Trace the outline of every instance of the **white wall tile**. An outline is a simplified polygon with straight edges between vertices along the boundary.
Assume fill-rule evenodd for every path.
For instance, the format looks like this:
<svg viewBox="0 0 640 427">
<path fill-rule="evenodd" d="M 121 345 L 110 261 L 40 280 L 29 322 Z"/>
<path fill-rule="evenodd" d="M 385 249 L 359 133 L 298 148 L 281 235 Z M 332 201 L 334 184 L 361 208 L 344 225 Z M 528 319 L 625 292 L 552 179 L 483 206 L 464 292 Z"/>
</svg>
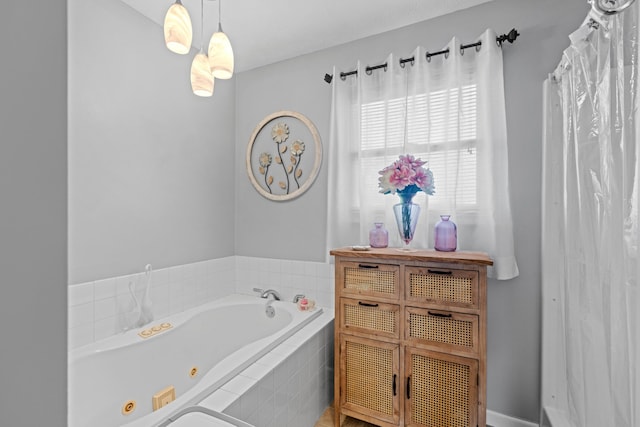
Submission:
<svg viewBox="0 0 640 427">
<path fill-rule="evenodd" d="M 94 328 L 93 323 L 87 323 L 78 326 L 69 328 L 68 333 L 68 349 L 74 349 L 94 342 Z"/>
<path fill-rule="evenodd" d="M 117 313 L 117 305 L 115 296 L 95 301 L 94 310 L 95 308 L 95 320 L 101 320 L 110 317 L 114 317 Z"/>
<path fill-rule="evenodd" d="M 240 375 L 238 375 L 221 387 L 221 388 L 230 392 L 240 395 L 244 394 L 248 390 L 255 385 L 256 381 L 247 377 Z"/>
<path fill-rule="evenodd" d="M 162 318 L 233 293 L 256 295 L 252 288 L 275 289 L 280 292 L 284 301 L 291 301 L 295 294 L 302 294 L 316 301 L 317 305 L 331 309 L 335 307 L 333 285 L 333 265 L 324 263 L 239 256 L 230 256 L 223 258 L 153 270 L 151 278 L 151 296 L 154 318 Z M 129 290 L 129 281 L 134 283 L 136 296 L 141 304 L 146 282 L 144 271 L 132 274 L 75 285 L 69 287 L 69 341 L 74 341 L 73 348 L 120 332 L 123 325 L 132 320 L 132 312 L 135 306 Z"/>
<path fill-rule="evenodd" d="M 266 273 L 270 270 L 270 266 L 273 261 L 271 259 L 263 258 L 256 258 L 255 263 L 258 271 L 262 273 Z"/>
<path fill-rule="evenodd" d="M 222 412 L 226 409 L 234 402 L 240 398 L 240 396 L 236 394 L 222 389 L 219 389 L 199 403 L 199 405 L 211 409 L 215 411 Z"/>
<path fill-rule="evenodd" d="M 183 267 L 184 266 L 175 266 L 167 268 L 168 272 L 169 283 L 172 283 L 181 282 L 184 276 L 183 271 L 182 273 Z"/>
<path fill-rule="evenodd" d="M 116 334 L 122 332 L 119 326 L 118 319 L 116 316 L 106 318 L 102 319 L 96 321 L 94 327 L 94 337 L 95 341 L 98 341 L 107 338 Z"/>
<path fill-rule="evenodd" d="M 304 274 L 307 276 L 313 277 L 317 277 L 317 263 L 313 262 L 304 262 Z"/>
<path fill-rule="evenodd" d="M 77 305 L 69 307 L 68 316 L 68 324 L 70 328 L 77 327 L 86 324 L 92 324 L 94 321 L 94 310 L 93 303 L 84 303 L 86 304 Z"/>
<path fill-rule="evenodd" d="M 272 399 L 275 391 L 274 386 L 274 377 L 273 370 L 269 370 L 258 382 L 259 405 L 262 409 L 264 403 Z M 273 407 L 273 402 L 271 402 L 271 407 Z"/>
<path fill-rule="evenodd" d="M 117 282 L 115 278 L 111 278 L 107 279 L 101 280 L 94 282 L 94 299 L 97 300 L 106 298 L 111 297 L 115 297 L 116 293 L 116 282 Z"/>
<path fill-rule="evenodd" d="M 183 278 L 192 278 L 197 276 L 197 263 L 191 263 L 189 264 L 185 264 L 181 266 L 180 266 L 182 270 Z"/>
<path fill-rule="evenodd" d="M 92 303 L 94 299 L 94 282 L 89 282 L 87 283 L 69 286 L 68 295 L 69 306 L 81 305 L 83 304 Z"/>
<path fill-rule="evenodd" d="M 208 261 L 199 261 L 201 262 L 194 263 L 196 277 L 201 278 L 202 278 L 206 277 L 207 273 L 207 267 Z"/>
<path fill-rule="evenodd" d="M 169 303 L 169 287 L 167 283 L 163 284 L 154 284 L 152 290 L 151 297 L 154 309 L 154 310 L 158 307 L 168 307 Z"/>
<path fill-rule="evenodd" d="M 137 289 L 135 277 L 128 275 L 126 276 L 120 276 L 115 279 L 116 287 L 116 295 L 129 295 L 133 289 L 134 293 Z"/>
<path fill-rule="evenodd" d="M 291 267 L 291 273 L 297 275 L 304 275 L 305 273 L 305 269 L 304 264 L 306 264 L 302 261 L 293 260 L 290 265 Z"/>
<path fill-rule="evenodd" d="M 168 286 L 169 292 L 169 310 L 170 314 L 174 314 L 183 311 L 184 302 L 183 301 L 184 298 L 183 285 L 181 282 L 175 282 L 171 281 Z"/>
</svg>

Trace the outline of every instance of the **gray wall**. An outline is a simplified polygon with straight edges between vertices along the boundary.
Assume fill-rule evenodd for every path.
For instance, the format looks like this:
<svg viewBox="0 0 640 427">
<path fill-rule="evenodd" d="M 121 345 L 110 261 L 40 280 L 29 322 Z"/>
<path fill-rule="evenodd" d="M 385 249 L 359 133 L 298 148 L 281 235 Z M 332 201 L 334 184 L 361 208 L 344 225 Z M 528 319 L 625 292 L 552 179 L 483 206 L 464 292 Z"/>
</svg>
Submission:
<svg viewBox="0 0 640 427">
<path fill-rule="evenodd" d="M 2 277 L 0 287 L 0 382 L 0 424 L 8 426 L 66 426 L 66 349 L 67 219 L 67 176 L 66 172 L 67 154 L 67 91 L 66 0 L 53 0 L 44 2 L 14 2 L 3 4 L 0 37 L 3 41 L 3 57 L 0 69 L 0 201 L 0 270 Z"/>
<path fill-rule="evenodd" d="M 251 186 L 243 166 L 248 140 L 256 124 L 266 115 L 278 110 L 295 110 L 308 116 L 318 127 L 325 146 L 328 142 L 331 87 L 322 81 L 325 72 L 331 73 L 334 64 L 345 70 L 353 69 L 357 59 L 372 65 L 383 62 L 389 52 L 408 57 L 417 44 L 434 51 L 445 45 L 452 36 L 457 36 L 464 42 L 472 42 L 488 26 L 501 33 L 516 27 L 522 35 L 513 46 L 504 47 L 504 63 L 509 145 L 510 188 L 515 228 L 516 253 L 520 270 L 519 278 L 503 282 L 491 281 L 489 285 L 488 340 L 488 409 L 528 420 L 537 420 L 540 389 L 540 231 L 542 107 L 542 82 L 555 67 L 568 43 L 568 35 L 581 24 L 589 8 L 584 0 L 497 0 L 479 6 L 398 30 L 243 73 L 237 76 L 236 155 L 236 176 L 238 197 L 236 201 L 236 255 L 323 261 L 325 256 L 327 165 L 323 164 L 318 180 L 308 193 L 288 203 L 272 203 L 261 197 Z"/>
<path fill-rule="evenodd" d="M 143 271 L 147 263 L 159 268 L 233 255 L 234 145 L 235 81 L 217 81 L 213 98 L 200 98 L 191 93 L 189 73 L 194 51 L 187 55 L 176 55 L 165 48 L 162 28 L 120 1 L 72 0 L 69 6 L 69 282 L 76 283 Z"/>
<path fill-rule="evenodd" d="M 197 158 L 229 159 L 224 142 L 234 139 L 227 134 L 233 115 L 225 121 L 216 119 L 217 107 L 232 110 L 235 96 L 217 88 L 217 98 L 206 119 L 221 125 L 206 126 L 217 149 L 183 147 L 184 151 L 158 144 L 156 161 L 168 161 L 167 172 L 147 165 L 123 167 L 118 174 L 150 175 L 159 180 L 164 173 L 179 181 L 174 189 L 168 179 L 160 184 L 176 203 L 172 207 L 161 194 L 145 207 L 125 185 L 110 187 L 114 180 L 91 181 L 94 193 L 125 191 L 122 197 L 112 196 L 108 213 L 77 219 L 79 227 L 70 231 L 72 282 L 125 273 L 149 261 L 159 266 L 234 254 L 227 228 L 236 213 L 236 254 L 311 260 L 324 260 L 326 164 L 312 190 L 294 201 L 279 204 L 267 202 L 250 187 L 243 165 L 246 145 L 253 128 L 264 115 L 280 109 L 298 110 L 312 119 L 327 142 L 330 90 L 321 78 L 334 64 L 350 69 L 357 58 L 373 64 L 383 60 L 390 50 L 406 56 L 417 43 L 436 50 L 454 34 L 469 41 L 488 26 L 504 32 L 515 26 L 523 35 L 514 46 L 505 47 L 505 73 L 510 141 L 511 188 L 516 230 L 516 248 L 522 276 L 509 282 L 491 282 L 489 294 L 489 408 L 509 415 L 536 420 L 539 394 L 540 232 L 541 82 L 559 59 L 568 34 L 582 22 L 587 6 L 583 0 L 497 0 L 489 4 L 376 37 L 237 75 L 235 165 L 216 160 L 217 173 L 209 178 Z M 11 2 L 2 29 L 3 40 L 17 40 L 21 43 L 7 43 L 0 79 L 2 87 L 0 191 L 3 202 L 0 313 L 4 325 L 22 322 L 21 328 L 2 328 L 0 339 L 3 345 L 0 381 L 12 394 L 3 393 L 0 405 L 3 421 L 13 426 L 66 425 L 66 282 L 66 15 L 64 0 L 39 3 Z M 77 143 L 95 138 L 114 143 L 117 139 L 144 140 L 142 150 L 166 135 L 187 145 L 190 141 L 189 126 L 163 127 L 160 119 L 151 137 L 146 130 L 156 114 L 168 120 L 170 113 L 162 113 L 182 96 L 170 78 L 188 72 L 188 61 L 175 58 L 183 67 L 157 58 L 151 36 L 158 28 L 120 8 L 119 2 L 93 2 L 88 14 L 99 11 L 103 16 L 81 34 L 98 45 L 80 43 L 87 55 L 110 56 L 106 42 L 93 39 L 98 28 L 111 35 L 140 24 L 137 49 L 126 49 L 99 71 L 83 61 L 70 65 L 70 78 L 82 64 L 94 70 L 96 87 L 105 86 L 121 101 L 117 106 L 135 117 L 155 105 L 136 132 L 133 124 L 114 112 L 113 102 L 74 100 L 91 96 L 94 87 L 70 94 L 70 114 L 79 114 L 98 128 L 89 139 L 83 123 L 70 123 L 70 164 L 77 161 Z M 78 176 L 70 166 L 70 198 L 91 196 L 89 189 L 75 188 L 74 180 L 93 179 L 90 175 L 106 172 L 99 162 Z M 152 105 L 125 95 L 119 87 L 140 78 L 153 82 L 144 92 Z M 235 170 L 235 209 L 217 205 L 208 195 L 217 200 Z M 145 157 L 114 144 L 111 167 Z M 161 242 L 151 242 L 148 231 L 141 230 L 145 221 L 154 221 L 154 231 L 168 234 Z M 215 217 L 203 228 L 190 210 L 212 211 Z M 205 201 L 197 203 L 193 195 L 181 200 L 181 193 L 202 180 L 198 193 Z M 135 225 L 110 219 L 121 204 L 119 215 L 136 215 Z M 83 9 L 82 2 L 70 2 L 70 21 Z M 109 266 L 82 258 L 85 251 L 95 259 L 111 259 Z M 183 241 L 172 231 L 176 226 L 189 236 Z M 192 173 L 194 161 L 201 179 L 184 178 Z M 160 220 L 148 220 L 150 211 L 167 216 Z M 33 405 L 33 389 L 46 398 Z M 70 202 L 70 225 L 75 228 L 74 205 Z M 141 51 L 155 58 L 147 62 L 138 59 Z M 83 159 L 103 154 L 97 146 Z M 123 127 L 122 135 L 101 135 Z M 130 185 L 142 190 L 151 188 L 138 182 Z M 198 234 L 184 223 L 194 221 Z M 120 76 L 107 85 L 111 72 Z M 173 159 L 183 157 L 184 162 L 172 166 Z M 114 64 L 123 64 L 121 70 L 109 68 Z M 112 123 L 100 125 L 99 116 Z M 107 209 L 96 202 L 95 211 Z M 73 109 L 93 109 L 92 114 Z M 134 73 L 147 70 L 145 78 Z M 100 248 L 106 238 L 109 249 Z M 181 247 L 193 243 L 198 249 Z M 192 151 L 200 154 L 186 160 Z"/>
</svg>

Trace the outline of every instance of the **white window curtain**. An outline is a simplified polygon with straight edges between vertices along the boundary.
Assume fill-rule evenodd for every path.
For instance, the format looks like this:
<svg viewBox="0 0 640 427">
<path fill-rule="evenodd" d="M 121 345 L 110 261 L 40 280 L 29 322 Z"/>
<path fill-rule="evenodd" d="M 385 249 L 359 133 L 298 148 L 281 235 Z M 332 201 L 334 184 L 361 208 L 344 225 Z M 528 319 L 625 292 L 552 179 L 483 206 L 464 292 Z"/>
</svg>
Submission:
<svg viewBox="0 0 640 427">
<path fill-rule="evenodd" d="M 422 207 L 412 246 L 416 248 L 433 248 L 434 240 L 433 231 L 440 215 L 449 215 L 458 227 L 458 250 L 484 251 L 492 257 L 494 265 L 489 271 L 489 277 L 509 279 L 519 275 L 514 250 L 509 192 L 507 141 L 501 48 L 497 45 L 495 32 L 489 29 L 479 38 L 482 46 L 461 51 L 461 43 L 455 38 L 441 50 L 448 49 L 448 54 L 436 55 L 427 60 L 425 50 L 419 46 L 413 53 L 413 61 L 400 64 L 400 58 L 390 54 L 386 61 L 387 67 L 368 71 L 366 65 L 357 63 L 357 76 L 340 77 L 340 70 L 334 69 L 329 155 L 328 222 L 327 245 L 329 249 L 344 246 L 368 244 L 368 233 L 375 222 L 383 222 L 389 231 L 389 246 L 400 247 L 401 242 L 391 207 L 400 201 L 398 196 L 379 194 L 377 173 L 404 154 L 409 154 L 426 161 L 434 176 L 435 194 L 430 197 L 420 191 L 413 201 Z"/>
</svg>

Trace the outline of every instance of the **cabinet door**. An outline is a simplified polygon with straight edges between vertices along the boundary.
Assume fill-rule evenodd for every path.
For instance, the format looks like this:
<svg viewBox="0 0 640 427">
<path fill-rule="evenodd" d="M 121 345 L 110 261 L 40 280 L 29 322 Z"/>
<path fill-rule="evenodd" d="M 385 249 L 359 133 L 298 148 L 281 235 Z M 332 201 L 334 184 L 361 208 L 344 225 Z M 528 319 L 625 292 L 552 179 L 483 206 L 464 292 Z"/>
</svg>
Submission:
<svg viewBox="0 0 640 427">
<path fill-rule="evenodd" d="M 399 381 L 399 345 L 346 335 L 341 336 L 341 354 L 340 358 L 341 380 L 340 405 L 348 415 L 350 411 L 390 423 L 397 424 L 400 418 Z"/>
<path fill-rule="evenodd" d="M 476 427 L 478 412 L 478 360 L 408 347 L 405 352 L 405 425 L 415 427 Z"/>
</svg>

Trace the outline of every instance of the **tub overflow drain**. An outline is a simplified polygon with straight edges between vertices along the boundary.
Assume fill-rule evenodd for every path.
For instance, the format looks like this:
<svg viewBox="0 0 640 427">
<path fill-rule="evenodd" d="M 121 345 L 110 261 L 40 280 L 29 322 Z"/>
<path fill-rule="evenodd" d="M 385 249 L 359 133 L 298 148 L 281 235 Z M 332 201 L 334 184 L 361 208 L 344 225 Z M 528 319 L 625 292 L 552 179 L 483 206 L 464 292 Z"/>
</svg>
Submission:
<svg viewBox="0 0 640 427">
<path fill-rule="evenodd" d="M 124 415 L 128 415 L 132 413 L 135 409 L 136 407 L 136 403 L 134 400 L 130 400 L 123 405 L 122 410 L 122 414 Z"/>
</svg>

